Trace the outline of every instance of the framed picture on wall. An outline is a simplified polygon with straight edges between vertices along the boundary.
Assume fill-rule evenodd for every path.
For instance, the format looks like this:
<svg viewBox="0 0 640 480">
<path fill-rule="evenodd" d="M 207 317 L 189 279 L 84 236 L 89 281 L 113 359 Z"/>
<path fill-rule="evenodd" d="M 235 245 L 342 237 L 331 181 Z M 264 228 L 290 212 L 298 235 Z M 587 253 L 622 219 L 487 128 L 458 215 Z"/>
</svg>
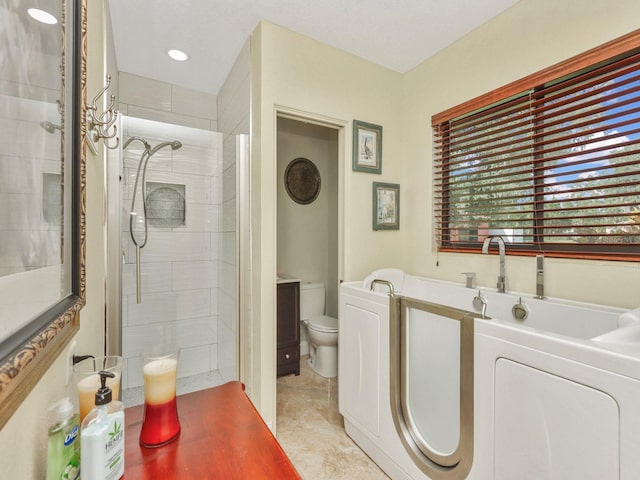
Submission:
<svg viewBox="0 0 640 480">
<path fill-rule="evenodd" d="M 373 182 L 373 209 L 372 213 L 373 221 L 373 230 L 398 230 L 400 217 L 399 184 Z"/>
<path fill-rule="evenodd" d="M 377 125 L 357 120 L 353 120 L 353 163 L 352 167 L 353 171 L 365 172 L 379 174 L 381 173 L 382 147 L 382 126 Z"/>
</svg>

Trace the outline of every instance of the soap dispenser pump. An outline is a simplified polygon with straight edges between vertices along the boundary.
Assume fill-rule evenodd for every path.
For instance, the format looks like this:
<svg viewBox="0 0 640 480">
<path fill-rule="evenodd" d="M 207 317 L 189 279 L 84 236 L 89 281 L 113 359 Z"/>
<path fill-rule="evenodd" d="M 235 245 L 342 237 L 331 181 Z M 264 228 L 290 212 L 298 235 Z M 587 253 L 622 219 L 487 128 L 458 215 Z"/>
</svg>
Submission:
<svg viewBox="0 0 640 480">
<path fill-rule="evenodd" d="M 112 401 L 112 391 L 106 384 L 106 379 L 115 377 L 114 373 L 106 371 L 99 371 L 101 385 L 95 395 L 95 406 L 89 413 L 82 422 L 81 441 L 82 446 L 81 451 L 82 480 L 115 480 L 121 478 L 124 474 L 124 404 L 119 401 Z"/>
</svg>

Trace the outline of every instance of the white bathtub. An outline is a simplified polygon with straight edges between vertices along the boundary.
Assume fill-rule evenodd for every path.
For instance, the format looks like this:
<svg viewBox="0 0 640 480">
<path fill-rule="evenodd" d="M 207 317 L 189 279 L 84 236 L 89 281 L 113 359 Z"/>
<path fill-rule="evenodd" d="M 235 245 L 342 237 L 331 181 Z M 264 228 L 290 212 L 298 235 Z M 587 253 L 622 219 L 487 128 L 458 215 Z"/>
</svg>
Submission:
<svg viewBox="0 0 640 480">
<path fill-rule="evenodd" d="M 446 467 L 428 475 L 415 461 L 404 445 L 392 415 L 390 365 L 389 297 L 385 286 L 376 285 L 373 293 L 363 287 L 363 282 L 342 283 L 340 291 L 339 330 L 339 405 L 346 431 L 363 450 L 394 480 L 461 478 L 480 480 L 637 480 L 640 476 L 640 324 L 618 329 L 618 319 L 624 311 L 620 309 L 552 299 L 538 300 L 525 295 L 497 293 L 488 289 L 480 289 L 487 302 L 486 315 L 492 318 L 473 320 L 473 448 L 470 471 L 448 476 Z M 468 289 L 456 284 L 409 276 L 394 277 L 396 294 L 471 311 L 478 289 Z M 458 373 L 450 368 L 457 355 L 446 357 L 449 347 L 432 343 L 421 332 L 411 341 L 418 357 L 424 353 L 424 363 L 433 362 L 433 355 L 441 351 L 444 356 L 431 378 L 445 383 Z M 514 320 L 511 309 L 521 298 L 530 313 L 524 321 Z M 433 387 L 440 392 L 453 387 L 445 384 Z M 415 391 L 420 392 L 429 385 L 415 385 Z"/>
</svg>

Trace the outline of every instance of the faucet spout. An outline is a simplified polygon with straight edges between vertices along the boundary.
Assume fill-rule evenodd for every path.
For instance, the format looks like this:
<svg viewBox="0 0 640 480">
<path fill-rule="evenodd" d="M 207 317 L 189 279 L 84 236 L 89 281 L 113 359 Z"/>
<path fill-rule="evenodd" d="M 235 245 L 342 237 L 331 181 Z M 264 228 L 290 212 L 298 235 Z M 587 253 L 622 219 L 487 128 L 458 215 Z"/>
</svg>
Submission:
<svg viewBox="0 0 640 480">
<path fill-rule="evenodd" d="M 497 281 L 497 290 L 501 293 L 505 293 L 506 280 L 505 265 L 505 244 L 503 238 L 500 236 L 489 236 L 483 241 L 482 252 L 484 254 L 489 254 L 489 245 L 493 242 L 498 243 L 499 253 L 499 258 L 500 266 L 499 275 Z"/>
</svg>

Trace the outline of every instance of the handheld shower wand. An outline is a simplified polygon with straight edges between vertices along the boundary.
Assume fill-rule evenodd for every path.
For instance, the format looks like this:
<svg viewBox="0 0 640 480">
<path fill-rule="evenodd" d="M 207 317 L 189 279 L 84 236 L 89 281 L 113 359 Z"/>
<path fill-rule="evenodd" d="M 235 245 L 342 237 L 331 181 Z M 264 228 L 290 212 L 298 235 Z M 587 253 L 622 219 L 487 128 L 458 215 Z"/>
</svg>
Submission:
<svg viewBox="0 0 640 480">
<path fill-rule="evenodd" d="M 134 136 L 127 139 L 123 146 L 123 151 L 135 140 L 140 142 L 145 146 L 138 165 L 133 191 L 131 207 L 129 218 L 129 228 L 130 236 L 136 248 L 136 303 L 141 304 L 141 250 L 146 245 L 148 238 L 147 207 L 146 200 L 146 191 L 145 182 L 147 165 L 150 159 L 156 152 L 165 147 L 170 146 L 172 150 L 176 150 L 182 147 L 182 143 L 179 141 L 162 142 L 152 148 L 150 144 L 143 138 Z M 139 218 L 136 212 L 136 204 L 138 188 L 141 182 L 140 190 L 142 198 L 142 210 L 143 220 L 137 222 L 143 224 L 143 239 L 140 243 L 134 233 L 134 217 Z"/>
</svg>

